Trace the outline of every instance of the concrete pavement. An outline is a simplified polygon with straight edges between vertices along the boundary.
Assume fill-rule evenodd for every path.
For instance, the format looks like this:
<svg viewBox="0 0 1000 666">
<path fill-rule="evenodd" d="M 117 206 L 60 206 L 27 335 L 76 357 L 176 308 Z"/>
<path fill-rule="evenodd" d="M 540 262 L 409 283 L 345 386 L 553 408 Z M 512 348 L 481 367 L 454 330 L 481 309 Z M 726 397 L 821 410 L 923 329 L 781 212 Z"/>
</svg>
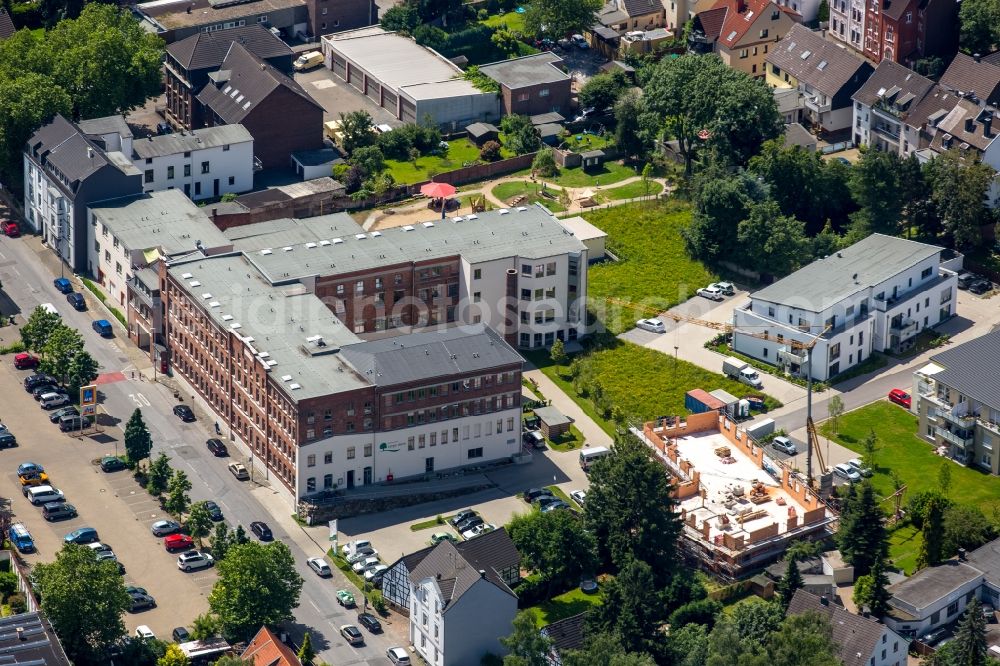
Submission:
<svg viewBox="0 0 1000 666">
<path fill-rule="evenodd" d="M 574 424 L 581 432 L 585 439 L 585 446 L 609 446 L 614 440 L 599 426 L 568 396 L 551 380 L 531 364 L 526 362 L 523 374 L 524 378 L 536 381 L 538 389 L 550 403 L 565 415 L 570 417 L 574 420 Z"/>
</svg>

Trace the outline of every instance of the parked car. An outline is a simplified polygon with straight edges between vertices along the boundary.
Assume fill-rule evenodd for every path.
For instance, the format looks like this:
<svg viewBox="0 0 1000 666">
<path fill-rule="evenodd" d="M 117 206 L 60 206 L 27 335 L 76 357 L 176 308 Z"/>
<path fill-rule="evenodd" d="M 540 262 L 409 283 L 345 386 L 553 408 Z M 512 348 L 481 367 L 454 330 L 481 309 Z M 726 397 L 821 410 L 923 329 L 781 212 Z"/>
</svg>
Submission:
<svg viewBox="0 0 1000 666">
<path fill-rule="evenodd" d="M 262 541 L 269 541 L 273 540 L 273 535 L 271 530 L 267 524 L 261 521 L 253 521 L 250 525 L 250 530 Z"/>
<path fill-rule="evenodd" d="M 63 492 L 49 485 L 39 485 L 31 487 L 24 487 L 25 494 L 31 504 L 35 506 L 41 506 L 50 502 L 61 502 L 65 500 Z"/>
<path fill-rule="evenodd" d="M 18 477 L 21 484 L 24 495 L 27 497 L 28 488 L 43 485 L 47 483 L 49 478 L 47 474 L 43 471 L 27 471 L 23 473 L 19 473 Z"/>
<path fill-rule="evenodd" d="M 113 329 L 110 321 L 104 319 L 100 319 L 92 322 L 92 326 L 93 330 L 103 337 L 108 338 L 113 337 Z"/>
<path fill-rule="evenodd" d="M 65 535 L 64 540 L 66 543 L 87 544 L 99 541 L 98 531 L 93 528 L 87 527 L 81 527 Z"/>
<path fill-rule="evenodd" d="M 353 564 L 351 569 L 356 573 L 361 574 L 381 563 L 377 556 L 369 556 Z"/>
<path fill-rule="evenodd" d="M 346 557 L 354 554 L 361 553 L 374 554 L 374 548 L 370 541 L 365 539 L 359 539 L 343 545 L 341 549 L 342 554 Z"/>
<path fill-rule="evenodd" d="M 107 473 L 126 469 L 126 463 L 116 456 L 106 456 L 101 459 L 100 466 L 102 470 Z"/>
<path fill-rule="evenodd" d="M 698 295 L 714 301 L 721 301 L 725 298 L 721 290 L 714 285 L 699 289 L 696 293 Z"/>
<path fill-rule="evenodd" d="M 52 393 L 61 391 L 60 387 L 52 381 L 51 383 L 38 384 L 31 392 L 33 397 L 36 401 L 40 401 L 42 396 L 48 393 Z"/>
<path fill-rule="evenodd" d="M 346 608 L 356 607 L 355 598 L 351 592 L 345 589 L 341 589 L 336 592 L 336 597 L 339 604 Z"/>
<path fill-rule="evenodd" d="M 570 505 L 563 500 L 559 499 L 556 501 L 548 504 L 540 509 L 541 513 L 546 513 L 558 510 L 571 509 Z"/>
<path fill-rule="evenodd" d="M 32 462 L 26 462 L 20 464 L 17 469 L 17 474 L 20 479 L 22 479 L 29 477 L 39 478 L 43 481 L 47 481 L 48 478 L 42 465 Z"/>
<path fill-rule="evenodd" d="M 179 417 L 183 422 L 192 422 L 196 420 L 193 410 L 189 406 L 182 404 L 173 406 L 173 414 Z"/>
<path fill-rule="evenodd" d="M 55 410 L 49 414 L 49 420 L 53 423 L 57 423 L 65 416 L 79 416 L 79 411 L 75 406 L 71 405 Z"/>
<path fill-rule="evenodd" d="M 32 374 L 25 378 L 23 382 L 24 389 L 29 393 L 33 392 L 36 387 L 43 385 L 55 385 L 56 381 L 55 379 L 45 374 Z"/>
<path fill-rule="evenodd" d="M 214 561 L 211 555 L 207 553 L 192 550 L 182 554 L 178 557 L 177 564 L 178 568 L 186 572 L 203 568 L 211 567 Z"/>
<path fill-rule="evenodd" d="M 974 281 L 978 280 L 978 276 L 967 272 L 960 272 L 957 277 L 957 285 L 959 289 L 966 290 Z"/>
<path fill-rule="evenodd" d="M 19 226 L 16 222 L 9 220 L 3 220 L 0 224 L 0 232 L 11 238 L 17 238 L 21 236 Z"/>
<path fill-rule="evenodd" d="M 48 410 L 53 409 L 67 405 L 70 400 L 67 394 L 60 392 L 51 392 L 42 395 L 39 400 L 39 406 L 43 409 Z"/>
<path fill-rule="evenodd" d="M 869 468 L 865 467 L 860 458 L 854 458 L 846 462 L 847 464 L 859 473 L 863 477 L 868 477 L 872 476 L 872 472 Z"/>
<path fill-rule="evenodd" d="M 735 294 L 735 288 L 733 284 L 728 282 L 717 282 L 712 285 L 720 290 L 724 296 L 731 296 Z"/>
<path fill-rule="evenodd" d="M 570 497 L 581 506 L 585 504 L 587 492 L 583 490 L 574 490 L 570 492 Z"/>
<path fill-rule="evenodd" d="M 847 463 L 842 463 L 835 466 L 833 470 L 834 475 L 842 478 L 852 483 L 859 481 L 861 477 L 860 473 Z"/>
<path fill-rule="evenodd" d="M 172 630 L 172 637 L 175 642 L 179 644 L 190 641 L 191 636 L 189 631 L 184 627 L 177 627 Z"/>
<path fill-rule="evenodd" d="M 477 515 L 475 511 L 469 508 L 459 511 L 450 521 L 453 526 L 457 526 L 458 524 L 471 517 Z"/>
<path fill-rule="evenodd" d="M 577 47 L 584 50 L 589 49 L 589 45 L 585 38 L 584 38 L 582 34 L 572 34 L 571 40 Z"/>
<path fill-rule="evenodd" d="M 378 619 L 372 614 L 366 612 L 364 613 L 360 613 L 357 618 L 359 624 L 366 628 L 366 629 L 372 633 L 382 633 L 382 626 Z"/>
<path fill-rule="evenodd" d="M 326 578 L 332 576 L 332 571 L 329 565 L 323 557 L 312 557 L 307 560 L 307 564 L 318 576 Z"/>
<path fill-rule="evenodd" d="M 890 391 L 888 395 L 889 401 L 910 409 L 912 404 L 912 400 L 910 395 L 902 389 L 895 388 Z"/>
<path fill-rule="evenodd" d="M 91 418 L 82 416 L 73 415 L 60 418 L 59 423 L 60 432 L 68 432 L 77 430 L 81 430 L 91 424 Z"/>
<path fill-rule="evenodd" d="M 995 610 L 994 606 L 991 604 L 987 604 L 983 603 L 982 608 L 983 616 L 986 623 L 992 623 L 996 621 Z"/>
<path fill-rule="evenodd" d="M 171 520 L 161 520 L 154 523 L 150 528 L 153 535 L 158 538 L 177 533 L 181 530 L 181 526 L 178 522 Z"/>
<path fill-rule="evenodd" d="M 543 508 L 549 504 L 562 500 L 550 494 L 537 497 L 532 503 L 534 505 L 539 508 Z"/>
<path fill-rule="evenodd" d="M 470 539 L 494 530 L 495 526 L 488 523 L 482 523 L 462 533 L 463 538 Z"/>
<path fill-rule="evenodd" d="M 950 632 L 944 627 L 940 627 L 926 633 L 920 637 L 920 641 L 926 645 L 933 646 L 942 641 Z"/>
<path fill-rule="evenodd" d="M 45 520 L 52 522 L 59 520 L 74 518 L 78 516 L 78 512 L 73 505 L 65 502 L 51 502 L 43 505 L 42 515 Z"/>
<path fill-rule="evenodd" d="M 970 284 L 968 289 L 971 293 L 979 295 L 985 294 L 991 290 L 993 286 L 989 280 L 981 279 L 975 281 Z"/>
<path fill-rule="evenodd" d="M 797 455 L 797 448 L 794 442 L 791 441 L 788 437 L 782 436 L 778 436 L 773 439 L 772 444 L 773 448 L 788 455 Z"/>
<path fill-rule="evenodd" d="M 360 645 L 364 643 L 364 638 L 362 633 L 356 626 L 347 624 L 340 627 L 340 633 L 350 645 Z"/>
<path fill-rule="evenodd" d="M 17 369 L 32 369 L 38 366 L 39 362 L 39 358 L 27 353 L 17 353 L 14 358 L 14 367 Z"/>
<path fill-rule="evenodd" d="M 250 478 L 249 472 L 243 464 L 238 462 L 231 462 L 227 467 L 232 474 L 239 480 L 246 480 Z"/>
<path fill-rule="evenodd" d="M 457 541 L 454 535 L 450 533 L 446 532 L 437 532 L 432 534 L 430 539 L 431 545 L 436 545 L 442 541 L 448 540 L 454 543 Z"/>
<path fill-rule="evenodd" d="M 526 444 L 531 446 L 537 449 L 541 449 L 545 447 L 545 439 L 539 430 L 527 430 L 522 433 L 522 441 Z"/>
<path fill-rule="evenodd" d="M 164 539 L 164 547 L 168 552 L 185 551 L 194 547 L 194 540 L 188 535 L 177 533 L 168 534 Z"/>
<path fill-rule="evenodd" d="M 462 533 L 472 528 L 485 522 L 481 517 L 477 515 L 470 518 L 456 526 L 456 530 Z"/>
<path fill-rule="evenodd" d="M 391 647 L 386 650 L 386 655 L 390 661 L 395 666 L 411 666 L 411 661 L 407 652 L 403 647 Z"/>
<path fill-rule="evenodd" d="M 531 503 L 540 497 L 546 496 L 550 498 L 553 494 L 551 490 L 547 488 L 532 488 L 524 492 L 523 499 L 527 502 Z M 471 515 L 475 515 L 473 512 Z"/>
<path fill-rule="evenodd" d="M 226 445 L 219 439 L 213 438 L 206 441 L 206 445 L 210 452 L 212 452 L 215 457 L 224 457 L 228 455 L 228 451 Z"/>
<path fill-rule="evenodd" d="M 77 292 L 67 293 L 66 300 L 76 311 L 85 311 L 87 308 L 85 299 L 83 295 Z"/>
<path fill-rule="evenodd" d="M 641 319 L 636 322 L 636 327 L 640 329 L 656 333 L 665 333 L 665 325 L 661 320 L 654 318 L 650 318 L 646 319 Z"/>
<path fill-rule="evenodd" d="M 0 448 L 13 448 L 17 446 L 17 441 L 15 436 L 7 430 L 3 430 L 5 431 L 0 432 Z"/>
<path fill-rule="evenodd" d="M 148 626 L 144 625 L 139 625 L 135 631 L 135 637 L 141 640 L 155 640 L 156 637 L 154 633 Z"/>
<path fill-rule="evenodd" d="M 64 277 L 54 279 L 53 283 L 56 289 L 63 294 L 67 294 L 73 291 L 73 287 L 71 281 Z"/>
<path fill-rule="evenodd" d="M 130 599 L 130 603 L 129 612 L 134 613 L 143 610 L 156 607 L 156 600 L 143 588 L 130 585 L 126 587 L 126 591 L 129 595 Z"/>
<path fill-rule="evenodd" d="M 204 501 L 204 505 L 209 514 L 210 518 L 215 522 L 223 520 L 224 516 L 221 507 L 219 507 L 217 503 L 211 500 Z"/>
<path fill-rule="evenodd" d="M 384 564 L 378 564 L 367 570 L 364 574 L 365 581 L 375 584 L 377 586 L 381 584 L 382 577 L 389 567 Z"/>
</svg>

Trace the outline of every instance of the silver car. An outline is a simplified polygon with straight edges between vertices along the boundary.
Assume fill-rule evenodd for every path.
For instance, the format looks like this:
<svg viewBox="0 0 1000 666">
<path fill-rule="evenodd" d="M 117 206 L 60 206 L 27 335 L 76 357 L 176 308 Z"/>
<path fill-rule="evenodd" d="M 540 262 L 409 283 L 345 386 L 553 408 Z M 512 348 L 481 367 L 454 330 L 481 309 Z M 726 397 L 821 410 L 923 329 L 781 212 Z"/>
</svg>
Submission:
<svg viewBox="0 0 1000 666">
<path fill-rule="evenodd" d="M 772 443 L 774 448 L 779 451 L 791 455 L 797 455 L 797 448 L 794 442 L 793 442 L 788 438 L 784 436 L 776 436 Z"/>
<path fill-rule="evenodd" d="M 721 301 L 725 298 L 722 291 L 714 285 L 709 286 L 698 290 L 696 294 L 710 300 Z"/>
<path fill-rule="evenodd" d="M 636 322 L 636 327 L 640 329 L 656 333 L 665 333 L 665 325 L 661 320 L 653 318 L 648 319 L 641 319 Z"/>
<path fill-rule="evenodd" d="M 861 477 L 859 472 L 847 463 L 842 463 L 835 466 L 833 471 L 834 475 L 842 478 L 852 483 L 860 481 Z"/>
</svg>

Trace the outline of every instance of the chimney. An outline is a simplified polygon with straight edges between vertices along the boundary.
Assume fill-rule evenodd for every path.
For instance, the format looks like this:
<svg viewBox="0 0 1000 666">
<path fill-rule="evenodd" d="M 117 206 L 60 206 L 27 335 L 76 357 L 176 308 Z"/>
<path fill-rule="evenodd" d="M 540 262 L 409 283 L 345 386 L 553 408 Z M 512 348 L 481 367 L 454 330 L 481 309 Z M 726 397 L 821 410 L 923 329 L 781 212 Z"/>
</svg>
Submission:
<svg viewBox="0 0 1000 666">
<path fill-rule="evenodd" d="M 486 570 L 481 569 L 479 572 L 481 578 L 484 579 L 486 578 Z"/>
<path fill-rule="evenodd" d="M 819 599 L 821 605 L 826 606 L 830 605 L 829 604 L 829 600 L 826 595 L 821 595 Z"/>
<path fill-rule="evenodd" d="M 972 57 L 977 64 L 981 61 L 981 54 L 977 53 L 974 53 Z"/>
<path fill-rule="evenodd" d="M 959 548 L 958 551 L 958 557 L 959 561 L 965 561 L 966 559 L 966 549 L 964 548 Z"/>
<path fill-rule="evenodd" d="M 20 641 L 24 641 L 26 640 L 25 631 L 23 627 L 17 627 L 16 630 L 17 639 Z"/>
<path fill-rule="evenodd" d="M 989 112 L 982 120 L 983 129 L 983 133 L 984 137 L 988 138 L 992 138 L 992 134 L 991 127 L 993 118 L 993 114 Z"/>
<path fill-rule="evenodd" d="M 89 159 L 93 159 L 94 156 L 94 152 L 92 147 L 88 146 L 87 151 L 88 160 Z"/>
<path fill-rule="evenodd" d="M 965 120 L 965 132 L 970 133 L 974 131 L 974 119 L 968 116 Z"/>
<path fill-rule="evenodd" d="M 188 5 L 186 9 L 186 13 L 189 14 L 191 14 L 193 5 Z"/>
</svg>

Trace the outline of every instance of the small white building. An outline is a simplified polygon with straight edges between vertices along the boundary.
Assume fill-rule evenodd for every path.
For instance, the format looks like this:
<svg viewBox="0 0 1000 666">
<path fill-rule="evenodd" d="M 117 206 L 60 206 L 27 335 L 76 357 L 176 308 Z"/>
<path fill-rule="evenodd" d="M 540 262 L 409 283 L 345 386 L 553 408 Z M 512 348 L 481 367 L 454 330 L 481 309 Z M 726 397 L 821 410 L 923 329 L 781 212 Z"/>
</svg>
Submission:
<svg viewBox="0 0 1000 666">
<path fill-rule="evenodd" d="M 184 194 L 194 200 L 213 198 L 229 193 L 240 193 L 252 190 L 254 168 L 253 137 L 241 124 L 217 126 L 136 140 L 132 141 L 132 162 L 143 174 L 143 192 L 149 192 L 174 189 L 183 190 Z"/>
<path fill-rule="evenodd" d="M 450 541 L 442 541 L 416 566 L 411 575 L 410 614 L 410 642 L 429 666 L 466 666 L 479 663 L 486 652 L 502 656 L 506 651 L 499 639 L 510 633 L 512 621 L 517 612 L 517 597 L 492 568 L 478 569 L 463 556 Z"/>
<path fill-rule="evenodd" d="M 985 581 L 984 573 L 980 569 L 956 560 L 950 560 L 933 567 L 926 567 L 905 580 L 891 586 L 887 589 L 892 595 L 889 601 L 890 611 L 885 618 L 886 624 L 895 631 L 912 636 L 921 636 L 932 630 L 957 620 L 972 599 L 979 596 Z"/>
</svg>

